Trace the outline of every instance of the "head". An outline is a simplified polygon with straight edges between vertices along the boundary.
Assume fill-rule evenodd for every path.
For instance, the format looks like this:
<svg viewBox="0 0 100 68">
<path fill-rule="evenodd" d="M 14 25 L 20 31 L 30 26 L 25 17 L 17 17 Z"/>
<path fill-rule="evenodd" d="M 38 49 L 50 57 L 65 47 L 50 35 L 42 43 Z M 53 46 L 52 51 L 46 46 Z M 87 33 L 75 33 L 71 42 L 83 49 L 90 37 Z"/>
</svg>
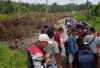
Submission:
<svg viewBox="0 0 100 68">
<path fill-rule="evenodd" d="M 87 28 L 88 30 L 89 25 L 85 22 L 82 23 L 86 30 Z"/>
<path fill-rule="evenodd" d="M 76 41 L 77 44 L 80 49 L 82 47 L 84 43 L 83 38 L 78 38 Z"/>
<path fill-rule="evenodd" d="M 49 37 L 50 38 L 54 37 L 54 29 L 52 27 L 48 29 L 47 34 Z"/>
<path fill-rule="evenodd" d="M 61 27 L 58 28 L 58 33 L 61 34 L 63 33 L 63 28 Z"/>
<path fill-rule="evenodd" d="M 95 34 L 95 28 L 94 27 L 90 27 L 90 34 Z"/>
<path fill-rule="evenodd" d="M 41 34 L 39 37 L 38 41 L 38 45 L 42 48 L 45 48 L 48 43 L 49 39 L 48 35 L 46 34 Z"/>
<path fill-rule="evenodd" d="M 49 27 L 47 26 L 49 25 L 45 25 L 44 27 L 44 31 L 46 31 L 47 32 Z"/>
<path fill-rule="evenodd" d="M 79 31 L 75 28 L 74 27 L 71 31 L 72 35 L 76 36 L 78 32 Z"/>
<path fill-rule="evenodd" d="M 100 37 L 100 32 L 99 33 L 98 31 L 97 36 Z"/>
<path fill-rule="evenodd" d="M 76 27 L 78 30 L 79 31 L 84 30 L 84 26 L 80 24 L 76 25 Z"/>
</svg>

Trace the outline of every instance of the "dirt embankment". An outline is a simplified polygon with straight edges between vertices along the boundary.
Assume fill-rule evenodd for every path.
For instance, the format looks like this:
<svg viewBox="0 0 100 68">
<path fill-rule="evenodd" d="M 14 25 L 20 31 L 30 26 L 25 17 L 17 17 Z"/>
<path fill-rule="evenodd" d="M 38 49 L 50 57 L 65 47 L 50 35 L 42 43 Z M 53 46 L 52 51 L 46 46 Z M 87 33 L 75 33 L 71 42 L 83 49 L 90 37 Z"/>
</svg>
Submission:
<svg viewBox="0 0 100 68">
<path fill-rule="evenodd" d="M 33 17 L 35 16 L 31 17 L 33 16 L 27 16 L 29 15 L 18 18 L 16 18 L 12 20 L 8 21 L 9 20 L 6 21 L 0 20 L 0 41 L 10 41 L 10 45 L 14 45 L 15 43 L 16 38 L 18 40 L 19 40 L 23 41 L 23 39 L 25 43 L 26 41 L 31 44 L 30 40 L 28 40 L 35 37 L 36 39 L 36 35 L 34 34 L 38 34 L 40 32 L 44 25 L 46 25 L 46 24 L 50 26 L 53 26 L 60 17 L 62 14 L 56 13 L 54 14 L 46 14 L 46 15 L 42 17 L 42 14 L 40 17 L 38 16 Z M 33 38 L 32 40 L 34 40 Z"/>
</svg>

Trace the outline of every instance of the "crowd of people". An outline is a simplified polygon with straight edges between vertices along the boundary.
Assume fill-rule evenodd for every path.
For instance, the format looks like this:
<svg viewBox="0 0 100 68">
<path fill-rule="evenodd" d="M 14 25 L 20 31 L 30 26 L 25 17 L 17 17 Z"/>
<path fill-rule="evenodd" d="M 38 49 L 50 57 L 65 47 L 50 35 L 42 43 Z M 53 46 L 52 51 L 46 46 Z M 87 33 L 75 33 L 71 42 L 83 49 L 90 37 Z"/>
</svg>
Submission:
<svg viewBox="0 0 100 68">
<path fill-rule="evenodd" d="M 72 68 L 99 68 L 98 61 L 99 60 L 98 55 L 100 47 L 100 33 L 97 33 L 97 35 L 96 35 L 96 31 L 94 27 L 90 26 L 89 24 L 85 22 L 77 21 L 74 20 L 70 17 L 65 17 L 65 20 L 67 21 L 64 22 L 68 29 L 67 32 L 68 36 L 67 45 L 64 46 L 68 49 L 67 51 L 69 56 L 68 61 L 69 59 L 69 67 Z"/>
<path fill-rule="evenodd" d="M 65 45 L 64 43 L 65 48 L 66 58 L 68 58 L 69 68 L 94 68 L 98 67 L 99 68 L 98 65 L 98 56 L 100 45 L 100 33 L 97 33 L 97 35 L 96 35 L 96 31 L 94 27 L 92 27 L 87 23 L 79 21 L 75 21 L 71 16 L 64 16 L 63 18 L 57 21 L 53 27 L 49 27 L 48 25 L 45 25 L 38 38 L 38 41 L 34 44 L 29 47 L 28 52 L 28 68 L 63 68 L 61 60 L 61 54 L 63 49 L 62 46 L 61 35 L 64 31 L 64 28 L 62 24 L 65 24 L 66 31 L 67 31 L 68 38 L 65 42 L 64 40 Z"/>
</svg>

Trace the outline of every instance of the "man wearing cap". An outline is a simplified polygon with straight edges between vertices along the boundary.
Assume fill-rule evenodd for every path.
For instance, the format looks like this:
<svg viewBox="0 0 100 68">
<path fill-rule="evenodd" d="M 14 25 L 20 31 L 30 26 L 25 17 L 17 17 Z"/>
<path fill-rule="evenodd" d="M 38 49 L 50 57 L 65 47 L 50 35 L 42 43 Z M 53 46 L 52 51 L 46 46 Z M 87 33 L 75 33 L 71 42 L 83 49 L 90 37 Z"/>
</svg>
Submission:
<svg viewBox="0 0 100 68">
<path fill-rule="evenodd" d="M 98 58 L 98 50 L 100 47 L 100 38 L 95 36 L 95 28 L 94 27 L 90 27 L 90 35 L 86 35 L 84 39 L 84 42 L 88 44 L 92 41 L 92 42 L 89 46 L 92 51 L 94 54 L 96 61 L 96 66 L 97 64 L 98 60 L 97 62 Z"/>
<path fill-rule="evenodd" d="M 38 42 L 34 45 L 30 46 L 28 50 L 28 68 L 47 68 L 45 67 L 49 64 L 50 60 L 48 57 L 48 60 L 47 58 L 45 62 L 45 51 L 44 53 L 43 48 L 45 48 L 49 40 L 49 38 L 47 34 L 41 34 L 39 37 Z"/>
<path fill-rule="evenodd" d="M 77 29 L 75 28 L 73 28 L 69 37 L 68 42 L 68 48 L 69 58 L 69 62 L 70 66 L 69 64 L 70 68 L 72 68 L 72 64 L 74 56 L 73 56 L 75 53 L 77 49 L 76 40 L 75 36 L 77 35 Z"/>
</svg>

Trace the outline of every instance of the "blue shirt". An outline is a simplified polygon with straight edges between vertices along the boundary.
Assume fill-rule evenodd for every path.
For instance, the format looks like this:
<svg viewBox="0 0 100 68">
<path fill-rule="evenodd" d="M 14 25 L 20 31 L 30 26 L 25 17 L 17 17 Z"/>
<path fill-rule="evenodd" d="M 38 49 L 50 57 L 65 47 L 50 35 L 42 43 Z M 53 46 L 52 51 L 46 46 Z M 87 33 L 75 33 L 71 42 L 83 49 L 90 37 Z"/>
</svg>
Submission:
<svg viewBox="0 0 100 68">
<path fill-rule="evenodd" d="M 76 50 L 77 50 L 76 39 L 71 33 L 68 40 L 68 50 L 69 54 L 75 54 Z"/>
<path fill-rule="evenodd" d="M 73 21 L 71 18 L 70 23 L 72 26 Z"/>
</svg>

